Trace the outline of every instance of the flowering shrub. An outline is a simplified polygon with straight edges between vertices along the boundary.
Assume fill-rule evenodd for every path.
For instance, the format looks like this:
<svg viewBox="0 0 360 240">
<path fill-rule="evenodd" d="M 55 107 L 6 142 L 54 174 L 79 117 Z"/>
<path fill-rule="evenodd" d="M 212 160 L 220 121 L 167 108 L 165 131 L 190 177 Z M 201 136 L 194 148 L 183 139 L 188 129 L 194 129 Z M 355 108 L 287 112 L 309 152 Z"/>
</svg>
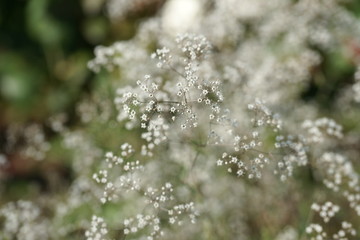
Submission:
<svg viewBox="0 0 360 240">
<path fill-rule="evenodd" d="M 194 17 L 194 23 L 174 30 L 167 20 L 171 12 L 170 4 L 182 4 L 176 0 L 169 0 L 157 15 L 142 21 L 133 39 L 95 48 L 95 58 L 87 64 L 97 74 L 108 72 L 108 85 L 112 93 L 106 96 L 101 93 L 79 103 L 77 109 L 84 126 L 76 130 L 67 128 L 61 115 L 50 118 L 50 128 L 59 134 L 65 147 L 73 151 L 71 166 L 74 177 L 62 197 L 48 195 L 35 202 L 17 201 L 5 204 L 0 211 L 3 231 L 0 236 L 5 239 L 77 239 L 98 240 L 123 239 L 273 239 L 281 240 L 310 239 L 358 239 L 360 222 L 359 145 L 359 73 L 354 71 L 360 59 L 350 52 L 349 41 L 360 44 L 360 22 L 340 0 L 322 1 L 299 0 L 249 1 L 215 0 L 210 2 L 198 0 L 193 2 L 201 13 Z M 324 66 L 334 52 L 351 63 L 353 78 L 342 85 L 335 81 Z M 24 135 L 30 147 L 24 153 L 44 161 L 49 148 L 41 131 L 35 126 L 29 126 Z M 110 16 L 114 19 L 126 16 L 127 11 L 132 12 L 137 4 L 158 4 L 162 1 L 134 1 L 112 0 L 108 3 Z M 33 140 L 26 132 L 37 131 Z M 86 207 L 85 216 L 76 214 Z M 127 6 L 122 10 L 110 6 Z M 32 235 L 22 236 L 28 230 Z M 173 31 L 180 31 L 175 37 Z"/>
</svg>

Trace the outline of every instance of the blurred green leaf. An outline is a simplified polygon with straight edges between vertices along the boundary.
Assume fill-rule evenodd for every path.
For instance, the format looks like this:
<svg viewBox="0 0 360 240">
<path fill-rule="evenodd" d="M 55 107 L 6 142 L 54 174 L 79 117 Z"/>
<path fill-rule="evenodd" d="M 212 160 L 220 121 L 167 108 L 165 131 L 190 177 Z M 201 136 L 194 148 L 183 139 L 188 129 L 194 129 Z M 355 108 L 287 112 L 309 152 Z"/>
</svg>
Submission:
<svg viewBox="0 0 360 240">
<path fill-rule="evenodd" d="M 64 30 L 60 23 L 56 21 L 49 15 L 47 10 L 48 4 L 48 0 L 29 0 L 27 7 L 27 25 L 32 36 L 46 46 L 52 46 L 60 44 L 60 43 L 64 37 Z"/>
</svg>

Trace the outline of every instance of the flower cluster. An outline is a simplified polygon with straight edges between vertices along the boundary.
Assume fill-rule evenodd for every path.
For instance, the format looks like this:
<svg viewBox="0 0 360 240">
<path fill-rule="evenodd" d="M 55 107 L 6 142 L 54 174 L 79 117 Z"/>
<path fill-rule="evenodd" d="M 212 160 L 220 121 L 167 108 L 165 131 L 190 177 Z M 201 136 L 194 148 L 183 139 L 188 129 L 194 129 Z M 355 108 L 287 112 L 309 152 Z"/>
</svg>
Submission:
<svg viewBox="0 0 360 240">
<path fill-rule="evenodd" d="M 310 240 L 325 240 L 327 237 L 327 235 L 322 226 L 318 224 L 313 224 L 313 223 L 306 227 L 306 233 L 310 236 Z"/>
<path fill-rule="evenodd" d="M 334 120 L 326 118 L 321 118 L 319 119 L 314 120 L 316 121 L 306 120 L 303 122 L 302 127 L 308 132 L 309 136 L 307 137 L 307 141 L 310 143 L 314 143 L 323 142 L 326 138 L 327 136 L 336 138 L 340 139 L 343 137 L 342 130 L 342 126 L 336 123 Z"/>
<path fill-rule="evenodd" d="M 350 239 L 354 236 L 356 235 L 356 231 L 353 227 L 352 224 L 345 221 L 341 223 L 341 228 L 337 233 L 333 235 L 333 238 L 336 240 L 346 240 Z"/>
<path fill-rule="evenodd" d="M 277 164 L 277 169 L 274 170 L 274 173 L 280 175 L 280 179 L 283 181 L 292 176 L 295 166 L 304 166 L 308 163 L 307 148 L 308 148 L 304 140 L 301 136 L 297 136 L 289 135 L 288 136 L 278 135 L 276 137 L 275 148 L 281 150 L 282 155 L 281 159 Z"/>
<path fill-rule="evenodd" d="M 103 218 L 95 216 L 92 216 L 91 224 L 91 228 L 85 232 L 86 240 L 108 240 L 107 236 L 108 232 L 106 223 L 105 223 Z"/>
<path fill-rule="evenodd" d="M 41 216 L 41 209 L 33 203 L 28 201 L 18 200 L 20 201 L 9 203 L 3 206 L 0 210 L 0 219 L 4 219 L 4 225 L 2 226 L 2 230 L 0 234 L 1 239 L 27 239 L 31 240 L 42 239 L 49 239 L 51 229 L 50 228 L 50 222 L 45 219 Z"/>
<path fill-rule="evenodd" d="M 136 213 L 136 217 L 129 217 L 123 220 L 123 232 L 125 235 L 134 234 L 140 231 L 147 231 L 147 239 L 153 239 L 165 235 L 162 229 L 164 220 L 173 225 L 174 224 L 182 225 L 184 218 L 188 217 L 193 224 L 198 214 L 194 206 L 194 202 L 179 204 L 173 194 L 174 190 L 172 184 L 168 182 L 159 188 L 149 186 L 143 176 L 145 167 L 141 165 L 139 160 L 133 160 L 132 158 L 135 152 L 131 144 L 125 143 L 121 146 L 120 157 L 111 152 L 106 153 L 105 157 L 106 169 L 103 169 L 93 175 L 93 179 L 98 183 L 104 185 L 103 195 L 100 199 L 103 204 L 109 202 L 119 202 L 122 198 L 126 198 L 125 193 L 132 192 L 144 199 L 143 204 L 143 211 Z"/>
<path fill-rule="evenodd" d="M 324 203 L 326 204 L 320 205 L 314 202 L 311 207 L 312 210 L 318 213 L 325 223 L 328 223 L 330 219 L 334 217 L 336 213 L 340 210 L 339 206 L 329 202 Z M 342 221 L 340 230 L 332 235 L 332 239 L 347 240 L 351 239 L 356 235 L 356 231 L 353 227 L 352 224 L 346 221 Z M 329 234 L 324 230 L 324 226 L 320 224 L 312 223 L 306 228 L 306 232 L 310 237 L 310 239 L 316 240 L 321 239 L 319 240 L 328 239 Z"/>
<path fill-rule="evenodd" d="M 360 215 L 360 192 L 359 177 L 353 167 L 351 162 L 341 155 L 329 152 L 322 155 L 317 161 L 316 163 L 322 175 L 323 181 L 326 186 L 336 192 L 341 192 L 343 196 L 345 196 L 348 201 L 350 206 L 355 210 L 358 215 Z"/>
<path fill-rule="evenodd" d="M 5 147 L 6 151 L 10 153 L 13 151 L 19 152 L 27 158 L 31 158 L 37 160 L 44 160 L 46 153 L 50 150 L 50 145 L 47 141 L 44 129 L 41 125 L 35 123 L 33 124 L 25 125 L 15 124 L 10 127 L 7 132 L 7 141 Z"/>
<path fill-rule="evenodd" d="M 335 205 L 331 202 L 326 202 L 326 203 L 322 205 L 316 204 L 318 203 L 313 203 L 311 207 L 312 210 L 319 213 L 319 215 L 323 220 L 326 224 L 339 210 L 339 206 Z"/>
</svg>

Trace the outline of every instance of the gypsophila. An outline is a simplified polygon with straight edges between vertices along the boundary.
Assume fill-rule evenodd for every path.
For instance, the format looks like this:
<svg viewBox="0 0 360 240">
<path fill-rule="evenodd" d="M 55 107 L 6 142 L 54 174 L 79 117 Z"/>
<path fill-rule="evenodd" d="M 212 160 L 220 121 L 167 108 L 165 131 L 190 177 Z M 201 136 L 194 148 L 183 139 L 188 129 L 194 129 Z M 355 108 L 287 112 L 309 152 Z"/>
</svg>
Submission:
<svg viewBox="0 0 360 240">
<path fill-rule="evenodd" d="M 2 230 L 0 233 L 0 239 L 27 239 L 31 240 L 44 239 L 48 239 L 50 235 L 51 228 L 49 227 L 51 226 L 49 221 L 41 216 L 42 213 L 40 208 L 32 202 L 21 200 L 15 202 L 11 202 L 5 205 L 0 208 L 0 219 L 4 220 Z"/>
<path fill-rule="evenodd" d="M 91 228 L 85 232 L 85 234 L 86 240 L 111 240 L 106 236 L 108 235 L 108 231 L 106 223 L 105 223 L 103 218 L 95 216 L 92 216 L 91 224 Z"/>
<path fill-rule="evenodd" d="M 324 221 L 326 223 L 340 210 L 339 206 L 335 205 L 334 204 L 330 202 L 326 202 L 325 204 L 321 205 L 314 203 L 312 204 L 311 209 L 316 212 L 318 212 L 319 215 Z"/>
</svg>

